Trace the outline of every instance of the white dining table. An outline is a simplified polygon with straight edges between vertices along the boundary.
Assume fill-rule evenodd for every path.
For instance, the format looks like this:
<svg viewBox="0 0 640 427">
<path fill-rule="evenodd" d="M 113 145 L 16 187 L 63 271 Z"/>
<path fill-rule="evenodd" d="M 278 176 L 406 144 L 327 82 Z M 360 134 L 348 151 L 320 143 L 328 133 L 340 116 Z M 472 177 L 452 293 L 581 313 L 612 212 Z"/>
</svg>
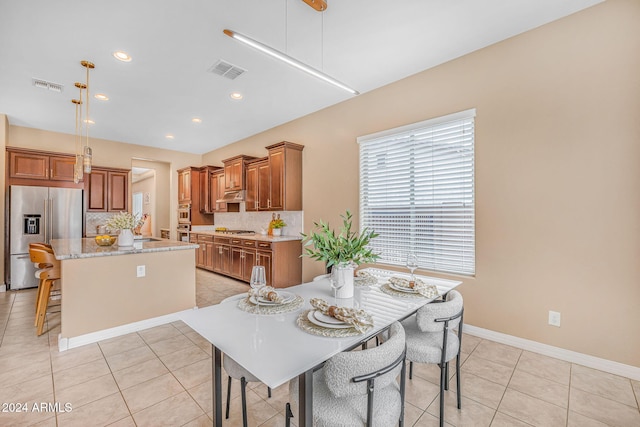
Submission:
<svg viewBox="0 0 640 427">
<path fill-rule="evenodd" d="M 322 298 L 334 305 L 333 292 L 328 280 L 323 279 L 287 288 L 286 290 L 304 298 L 303 306 L 292 312 L 281 314 L 251 314 L 240 309 L 237 300 L 181 313 L 181 320 L 212 344 L 213 426 L 222 427 L 222 394 L 221 390 L 222 376 L 222 352 L 232 358 L 267 386 L 275 388 L 297 377 L 299 381 L 299 415 L 296 422 L 299 427 L 312 426 L 313 371 L 337 353 L 351 349 L 367 341 L 394 322 L 410 316 L 422 306 L 434 300 L 424 297 L 397 297 L 383 292 L 380 287 L 391 276 L 409 277 L 405 274 L 374 268 L 363 269 L 377 278 L 377 284 L 366 286 L 355 286 L 353 299 L 337 299 L 338 305 L 362 308 L 373 317 L 374 327 L 364 334 L 343 338 L 325 337 L 308 333 L 297 327 L 296 319 L 303 312 L 311 308 L 309 301 L 313 298 Z M 444 295 L 462 282 L 420 275 L 415 275 L 426 283 L 435 285 L 440 295 Z"/>
</svg>

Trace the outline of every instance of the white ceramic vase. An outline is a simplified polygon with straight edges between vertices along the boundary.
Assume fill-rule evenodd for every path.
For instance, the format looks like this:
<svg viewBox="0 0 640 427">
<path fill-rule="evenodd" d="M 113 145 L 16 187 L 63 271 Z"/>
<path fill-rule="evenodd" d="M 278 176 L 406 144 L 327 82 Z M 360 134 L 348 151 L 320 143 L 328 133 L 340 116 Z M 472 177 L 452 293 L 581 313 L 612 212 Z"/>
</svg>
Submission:
<svg viewBox="0 0 640 427">
<path fill-rule="evenodd" d="M 275 228 L 273 229 L 272 230 L 272 234 L 274 237 L 278 237 L 282 235 L 282 228 Z"/>
<path fill-rule="evenodd" d="M 118 236 L 118 246 L 122 246 L 126 247 L 133 246 L 134 240 L 134 235 L 132 230 L 130 229 L 121 229 L 120 232 Z"/>
<path fill-rule="evenodd" d="M 337 267 L 337 274 L 336 279 L 342 282 L 344 284 L 338 290 L 337 288 L 336 297 L 339 298 L 352 298 L 354 295 L 354 267 L 352 263 L 338 265 L 333 267 L 335 270 Z"/>
</svg>

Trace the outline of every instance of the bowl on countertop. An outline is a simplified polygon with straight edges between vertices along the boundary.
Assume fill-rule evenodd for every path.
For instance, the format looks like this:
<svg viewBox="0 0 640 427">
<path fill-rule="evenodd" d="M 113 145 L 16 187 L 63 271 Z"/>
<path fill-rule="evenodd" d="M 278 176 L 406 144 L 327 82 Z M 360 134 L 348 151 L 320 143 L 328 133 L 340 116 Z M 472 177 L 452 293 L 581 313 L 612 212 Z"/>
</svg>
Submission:
<svg viewBox="0 0 640 427">
<path fill-rule="evenodd" d="M 100 235 L 95 237 L 95 242 L 100 246 L 110 246 L 114 244 L 116 240 L 116 237 L 107 235 Z"/>
</svg>

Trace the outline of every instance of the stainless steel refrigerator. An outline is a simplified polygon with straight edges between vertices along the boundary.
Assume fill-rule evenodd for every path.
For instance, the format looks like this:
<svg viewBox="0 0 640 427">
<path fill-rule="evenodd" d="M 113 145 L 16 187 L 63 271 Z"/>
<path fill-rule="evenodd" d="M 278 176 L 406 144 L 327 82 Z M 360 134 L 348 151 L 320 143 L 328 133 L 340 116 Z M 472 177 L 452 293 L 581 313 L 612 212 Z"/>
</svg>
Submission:
<svg viewBox="0 0 640 427">
<path fill-rule="evenodd" d="M 9 243 L 10 241 L 9 288 L 13 290 L 39 286 L 35 275 L 36 269 L 30 261 L 29 253 L 29 244 L 37 242 L 49 243 L 51 239 L 72 238 L 82 238 L 83 228 L 83 189 L 75 189 L 51 187 L 19 186 L 14 185 L 9 188 L 10 194 Z"/>
</svg>

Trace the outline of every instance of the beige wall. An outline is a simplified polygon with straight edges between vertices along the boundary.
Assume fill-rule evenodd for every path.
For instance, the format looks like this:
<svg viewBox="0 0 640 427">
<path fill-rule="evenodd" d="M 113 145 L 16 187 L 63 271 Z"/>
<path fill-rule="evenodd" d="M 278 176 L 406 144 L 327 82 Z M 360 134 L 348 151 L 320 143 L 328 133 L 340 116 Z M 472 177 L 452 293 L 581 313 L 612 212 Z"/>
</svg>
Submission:
<svg viewBox="0 0 640 427">
<path fill-rule="evenodd" d="M 640 367 L 640 196 L 640 24 L 640 3 L 636 0 L 612 0 L 395 83 L 204 155 L 202 163 L 218 165 L 221 159 L 237 154 L 265 155 L 264 146 L 283 140 L 304 144 L 303 182 L 305 231 L 321 218 L 336 224 L 345 208 L 358 212 L 358 136 L 476 107 L 477 272 L 475 278 L 465 278 L 462 291 L 466 300 L 465 316 L 468 324 L 603 358 Z M 323 270 L 321 264 L 304 259 L 304 279 L 309 279 Z M 548 310 L 562 312 L 562 326 L 558 328 L 547 325 Z"/>
</svg>

